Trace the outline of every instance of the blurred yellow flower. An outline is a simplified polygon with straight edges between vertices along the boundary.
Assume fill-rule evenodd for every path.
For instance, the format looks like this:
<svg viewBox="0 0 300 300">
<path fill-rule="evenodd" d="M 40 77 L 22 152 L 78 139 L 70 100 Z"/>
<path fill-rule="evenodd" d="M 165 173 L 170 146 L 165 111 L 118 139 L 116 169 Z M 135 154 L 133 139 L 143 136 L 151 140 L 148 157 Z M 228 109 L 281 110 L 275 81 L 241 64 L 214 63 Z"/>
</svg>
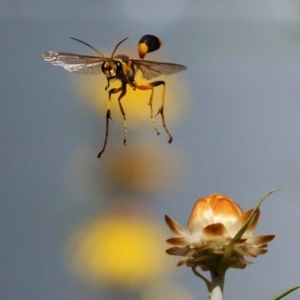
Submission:
<svg viewBox="0 0 300 300">
<path fill-rule="evenodd" d="M 105 285 L 111 286 L 134 287 L 140 288 L 145 284 L 157 279 L 165 270 L 162 247 L 159 246 L 163 236 L 161 229 L 157 226 L 155 221 L 145 217 L 144 218 L 126 213 L 126 215 L 114 212 L 103 218 L 96 218 L 90 221 L 80 230 L 74 234 L 68 246 L 68 255 L 77 274 L 85 281 L 94 283 L 98 286 Z"/>
<path fill-rule="evenodd" d="M 200 266 L 203 271 L 211 270 L 217 267 L 221 260 L 225 269 L 232 268 L 245 268 L 250 262 L 245 260 L 243 256 L 252 257 L 256 257 L 267 252 L 267 243 L 275 237 L 274 235 L 252 235 L 255 229 L 259 218 L 260 213 L 257 209 L 254 219 L 242 236 L 234 245 L 229 257 L 224 258 L 224 254 L 231 241 L 247 221 L 252 213 L 253 209 L 249 210 L 244 213 L 238 204 L 228 197 L 218 194 L 213 194 L 197 201 L 191 213 L 188 223 L 188 228 L 184 229 L 174 220 L 167 216 L 166 219 L 167 224 L 176 237 L 167 240 L 167 242 L 175 246 L 167 250 L 167 254 L 183 256 L 183 258 L 179 261 L 178 266 L 185 264 L 189 267 L 193 268 Z"/>
<path fill-rule="evenodd" d="M 121 190 L 124 193 L 158 193 L 171 188 L 179 184 L 182 175 L 186 170 L 184 157 L 175 149 L 166 143 L 164 144 L 159 141 L 150 142 L 143 140 L 140 144 L 133 140 L 131 145 L 125 147 L 121 144 L 116 147 L 109 149 L 110 153 L 99 163 L 95 163 L 96 158 L 97 148 L 81 148 L 71 157 L 66 174 L 66 179 L 71 189 L 77 195 L 82 195 L 83 199 L 91 199 L 96 202 L 104 202 L 107 198 L 111 198 L 110 194 L 119 195 Z M 156 201 L 155 197 L 148 197 L 149 201 Z M 110 201 L 114 201 L 117 198 L 113 197 Z M 160 166 L 159 173 L 157 166 Z"/>
</svg>

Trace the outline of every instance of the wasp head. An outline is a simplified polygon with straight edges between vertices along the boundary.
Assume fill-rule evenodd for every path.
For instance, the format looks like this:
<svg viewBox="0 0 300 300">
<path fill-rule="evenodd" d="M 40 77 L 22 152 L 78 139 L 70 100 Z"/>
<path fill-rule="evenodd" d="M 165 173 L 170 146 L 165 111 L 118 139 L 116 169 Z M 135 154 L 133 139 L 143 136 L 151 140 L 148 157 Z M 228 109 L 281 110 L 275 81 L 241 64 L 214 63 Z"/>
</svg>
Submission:
<svg viewBox="0 0 300 300">
<path fill-rule="evenodd" d="M 120 77 L 121 74 L 123 73 L 122 66 L 121 62 L 116 60 L 111 60 L 113 61 L 107 61 L 102 64 L 102 71 L 108 80 L 112 80 L 112 81 Z"/>
</svg>

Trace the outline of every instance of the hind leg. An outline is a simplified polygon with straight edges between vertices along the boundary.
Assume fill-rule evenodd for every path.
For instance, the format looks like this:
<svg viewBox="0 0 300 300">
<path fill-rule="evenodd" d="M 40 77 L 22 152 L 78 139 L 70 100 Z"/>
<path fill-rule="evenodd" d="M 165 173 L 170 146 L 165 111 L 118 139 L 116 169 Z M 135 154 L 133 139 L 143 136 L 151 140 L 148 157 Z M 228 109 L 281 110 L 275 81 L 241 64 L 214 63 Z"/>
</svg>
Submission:
<svg viewBox="0 0 300 300">
<path fill-rule="evenodd" d="M 151 93 L 149 103 L 150 109 L 150 113 L 152 124 L 158 135 L 159 133 L 155 125 L 153 115 L 152 100 L 153 102 L 154 87 L 156 87 L 162 85 L 163 85 L 163 89 L 161 103 L 160 107 L 157 113 L 158 114 L 160 114 L 162 118 L 162 123 L 165 130 L 165 131 L 169 137 L 169 141 L 167 142 L 171 143 L 173 139 L 172 136 L 169 131 L 166 124 L 164 114 L 164 109 L 165 89 L 165 82 L 163 81 L 154 81 L 156 82 L 152 82 L 146 85 L 139 85 L 135 84 L 135 88 L 139 89 L 140 90 L 152 90 Z"/>
</svg>

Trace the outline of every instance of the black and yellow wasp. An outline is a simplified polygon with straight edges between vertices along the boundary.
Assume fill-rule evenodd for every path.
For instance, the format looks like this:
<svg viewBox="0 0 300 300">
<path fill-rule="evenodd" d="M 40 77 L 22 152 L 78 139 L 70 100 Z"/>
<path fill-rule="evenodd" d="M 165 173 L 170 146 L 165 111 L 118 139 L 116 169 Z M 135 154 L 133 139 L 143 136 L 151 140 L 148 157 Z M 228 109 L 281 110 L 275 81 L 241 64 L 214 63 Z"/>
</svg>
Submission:
<svg viewBox="0 0 300 300">
<path fill-rule="evenodd" d="M 180 71 L 187 70 L 185 66 L 178 64 L 144 60 L 145 54 L 158 50 L 162 43 L 161 39 L 152 35 L 145 35 L 140 39 L 138 48 L 140 59 L 133 59 L 124 54 L 114 55 L 119 45 L 129 38 L 126 38 L 119 42 L 114 49 L 110 58 L 106 57 L 99 51 L 95 48 L 87 43 L 75 38 L 70 38 L 86 45 L 95 51 L 101 56 L 93 56 L 51 51 L 41 53 L 43 59 L 57 66 L 61 66 L 68 71 L 77 74 L 98 74 L 102 72 L 106 76 L 107 82 L 106 91 L 110 85 L 110 81 L 121 80 L 121 86 L 118 88 L 113 88 L 108 91 L 109 98 L 106 115 L 106 130 L 104 143 L 102 149 L 97 156 L 100 157 L 105 150 L 107 144 L 109 129 L 109 120 L 111 117 L 110 106 L 111 94 L 120 93 L 118 100 L 119 105 L 124 121 L 124 131 L 123 142 L 126 146 L 127 125 L 126 122 L 125 112 L 121 103 L 121 99 L 125 96 L 127 85 L 134 89 L 145 90 L 151 90 L 149 103 L 150 109 L 150 116 L 152 124 L 157 134 L 160 134 L 154 122 L 152 105 L 153 99 L 154 87 L 163 85 L 161 104 L 157 114 L 160 114 L 162 118 L 162 123 L 165 130 L 169 137 L 169 144 L 173 139 L 166 125 L 164 114 L 165 82 L 160 80 L 151 82 L 144 85 L 140 85 L 135 82 L 135 78 L 137 71 L 141 70 L 142 77 L 148 80 L 158 77 L 160 75 L 168 75 L 176 73 Z"/>
</svg>

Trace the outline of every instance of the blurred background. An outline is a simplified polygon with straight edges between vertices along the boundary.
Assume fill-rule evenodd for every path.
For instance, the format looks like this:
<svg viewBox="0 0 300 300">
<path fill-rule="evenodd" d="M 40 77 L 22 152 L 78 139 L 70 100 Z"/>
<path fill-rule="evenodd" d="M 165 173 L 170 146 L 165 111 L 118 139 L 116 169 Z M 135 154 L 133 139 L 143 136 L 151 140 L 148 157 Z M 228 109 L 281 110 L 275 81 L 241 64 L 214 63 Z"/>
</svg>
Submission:
<svg viewBox="0 0 300 300">
<path fill-rule="evenodd" d="M 168 0 L 136 1 L 68 0 L 62 1 L 0 0 L 0 137 L 1 202 L 0 213 L 0 295 L 2 300 L 35 299 L 106 299 L 140 299 L 144 300 L 167 299 L 207 299 L 206 286 L 186 267 L 176 268 L 178 258 L 169 256 L 164 251 L 169 247 L 164 241 L 172 236 L 164 222 L 165 213 L 185 225 L 196 199 L 218 192 L 231 197 L 246 210 L 255 206 L 260 197 L 271 189 L 281 187 L 282 191 L 271 195 L 263 205 L 257 233 L 277 235 L 265 255 L 251 261 L 255 263 L 244 270 L 229 270 L 226 278 L 224 299 L 267 299 L 286 288 L 300 283 L 299 255 L 300 130 L 300 0 L 276 0 L 243 2 L 231 1 Z M 107 102 L 106 81 L 104 76 L 77 76 L 43 61 L 39 53 L 51 50 L 96 55 L 87 47 L 68 38 L 75 37 L 84 40 L 109 57 L 115 45 L 125 37 L 130 37 L 117 51 L 138 59 L 137 42 L 144 34 L 155 34 L 164 40 L 161 50 L 149 54 L 145 59 L 178 63 L 187 66 L 187 71 L 161 78 L 166 81 L 165 118 L 174 139 L 170 146 L 158 115 L 155 121 L 162 135 L 156 136 L 149 117 L 149 92 L 127 90 L 128 94 L 122 101 L 128 121 L 128 145 L 123 147 L 123 123 L 116 96 L 112 96 L 112 119 L 107 149 L 100 160 L 96 158 L 102 146 L 105 128 L 105 110 Z M 162 89 L 157 87 L 154 94 L 154 111 L 158 110 Z M 294 292 L 287 299 L 299 299 L 299 292 Z"/>
</svg>

